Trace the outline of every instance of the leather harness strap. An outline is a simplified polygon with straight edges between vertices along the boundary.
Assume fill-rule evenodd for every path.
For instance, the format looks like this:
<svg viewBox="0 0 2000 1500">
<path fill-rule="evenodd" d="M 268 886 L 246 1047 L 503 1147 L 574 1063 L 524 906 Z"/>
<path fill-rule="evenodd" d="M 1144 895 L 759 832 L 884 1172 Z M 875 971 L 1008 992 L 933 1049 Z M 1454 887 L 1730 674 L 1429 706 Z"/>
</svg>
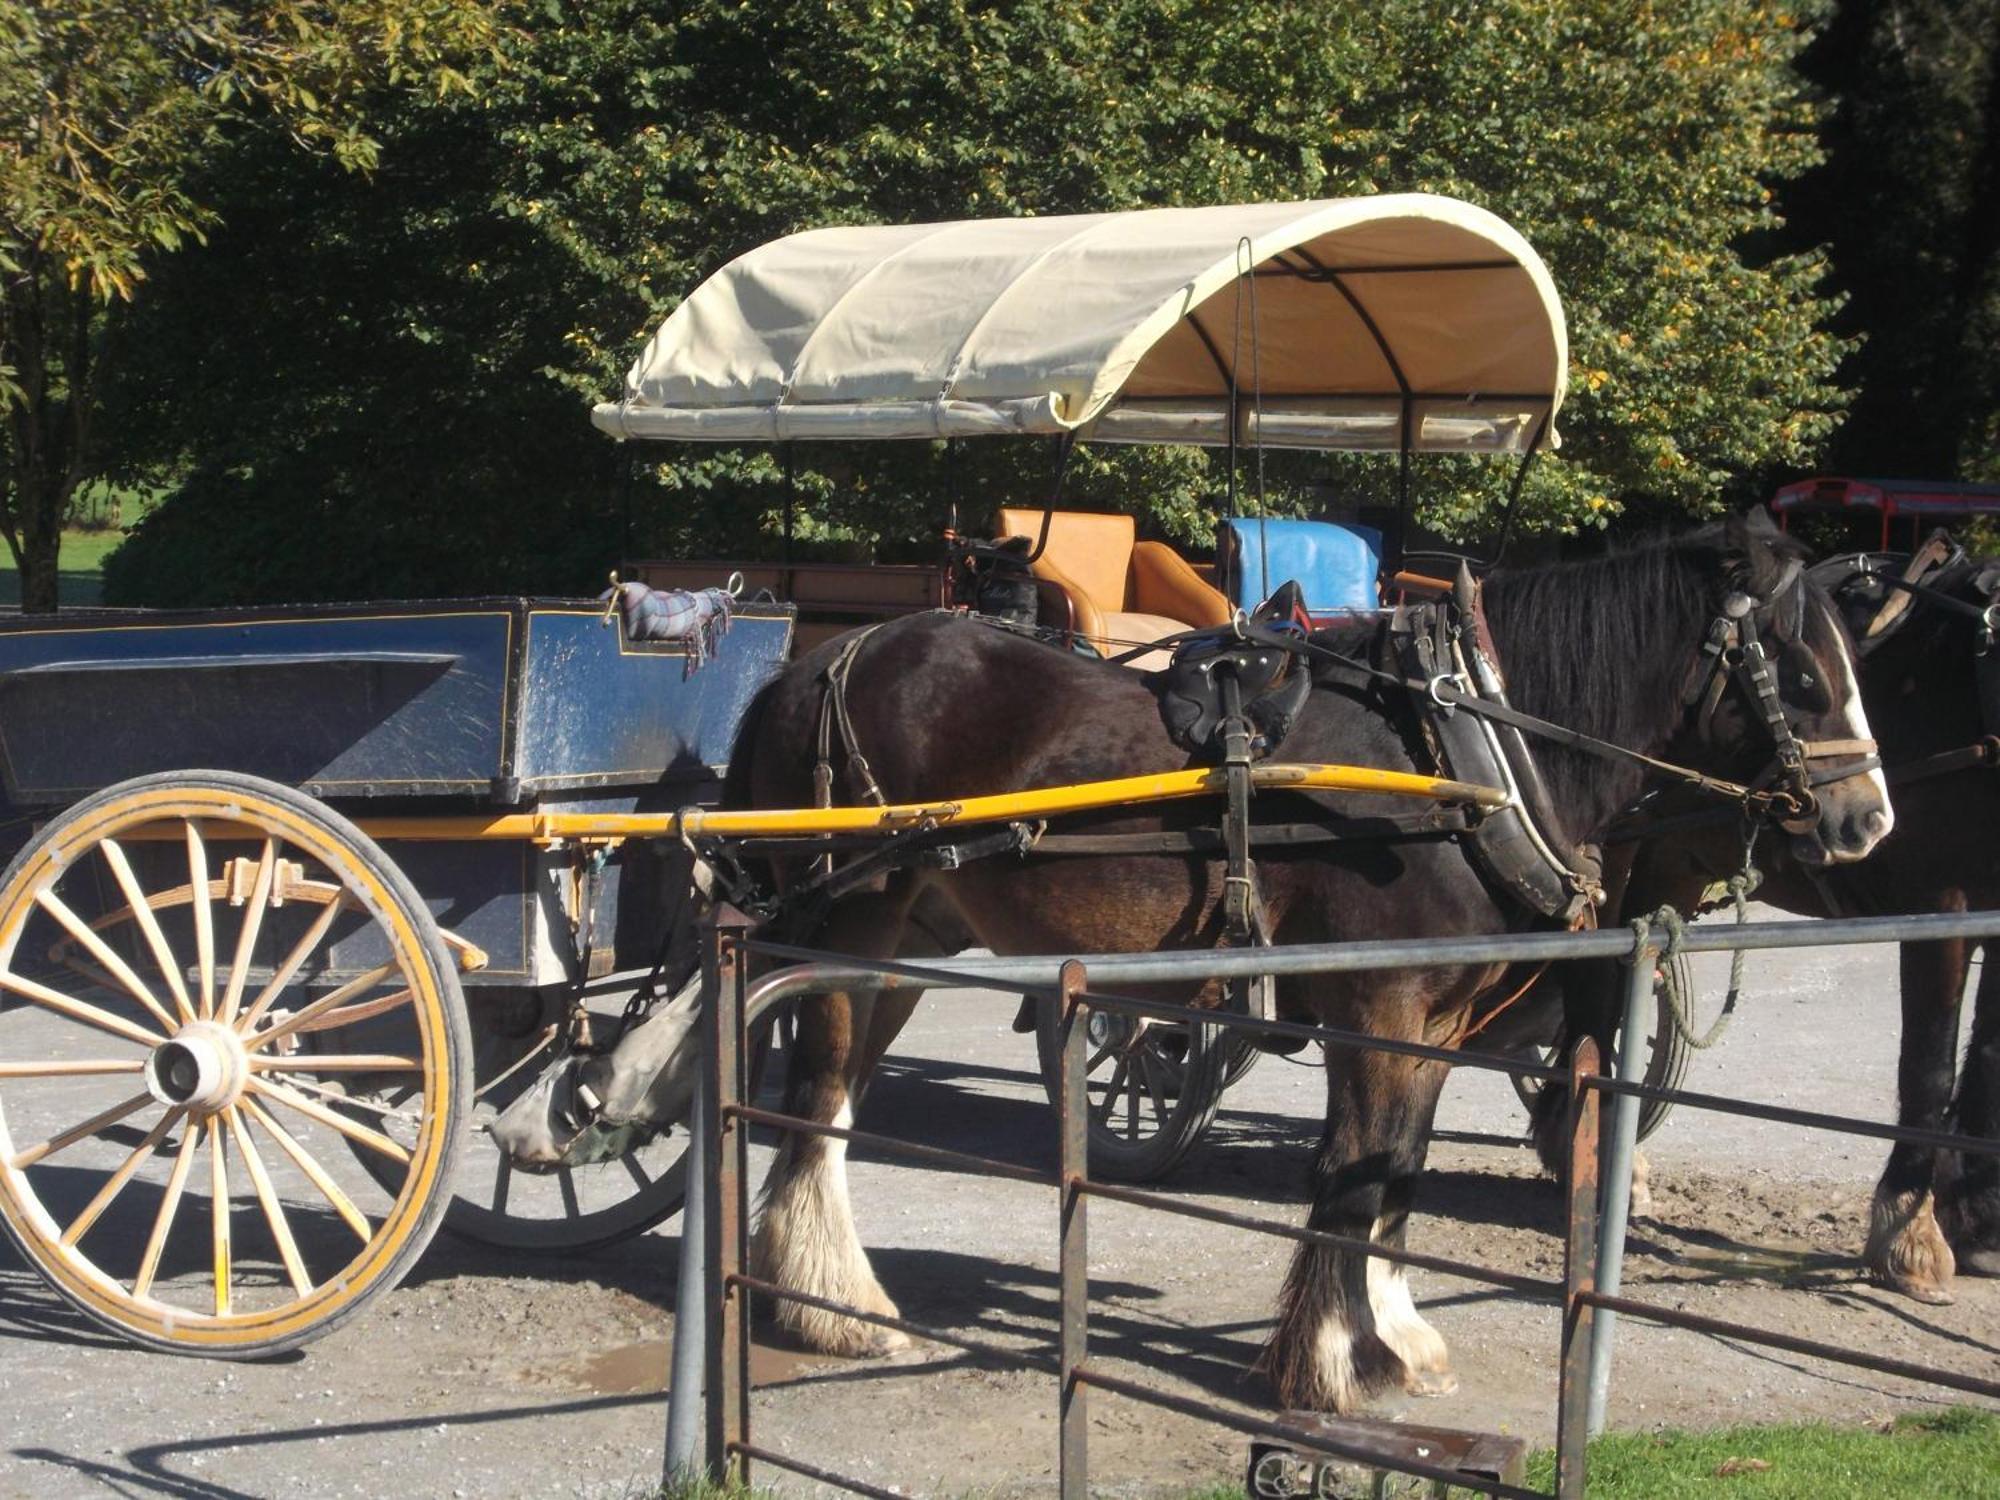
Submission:
<svg viewBox="0 0 2000 1500">
<path fill-rule="evenodd" d="M 832 736 L 838 730 L 848 770 L 856 779 L 862 798 L 879 806 L 887 806 L 887 800 L 876 782 L 868 762 L 859 745 L 846 702 L 846 681 L 861 647 L 881 626 L 874 624 L 849 637 L 821 677 L 822 693 L 817 725 L 817 759 L 814 769 L 815 807 L 826 808 L 832 805 L 833 770 L 831 760 Z"/>
</svg>

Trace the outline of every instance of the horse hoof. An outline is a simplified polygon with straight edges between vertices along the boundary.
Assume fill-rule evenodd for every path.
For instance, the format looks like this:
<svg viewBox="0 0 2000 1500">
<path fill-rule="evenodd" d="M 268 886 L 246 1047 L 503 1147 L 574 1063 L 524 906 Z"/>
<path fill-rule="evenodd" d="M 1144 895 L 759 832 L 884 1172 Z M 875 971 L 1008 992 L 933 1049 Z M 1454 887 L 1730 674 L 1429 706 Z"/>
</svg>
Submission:
<svg viewBox="0 0 2000 1500">
<path fill-rule="evenodd" d="M 1935 1282 L 1917 1280 L 1912 1278 L 1888 1276 L 1880 1278 L 1886 1288 L 1924 1304 L 1937 1306 L 1950 1305 L 1956 1300 L 1946 1285 Z"/>
<path fill-rule="evenodd" d="M 1957 1269 L 1963 1273 L 1984 1277 L 2000 1277 L 2000 1248 L 1986 1247 L 1975 1247 L 1956 1251 Z"/>
<path fill-rule="evenodd" d="M 1439 1397 L 1453 1395 L 1459 1389 L 1459 1382 L 1455 1374 L 1448 1370 L 1412 1371 L 1405 1377 L 1404 1388 L 1409 1395 L 1421 1397 Z"/>
<path fill-rule="evenodd" d="M 911 1339 L 900 1331 L 874 1327 L 869 1332 L 863 1349 L 857 1351 L 862 1358 L 884 1358 L 913 1348 Z"/>
</svg>

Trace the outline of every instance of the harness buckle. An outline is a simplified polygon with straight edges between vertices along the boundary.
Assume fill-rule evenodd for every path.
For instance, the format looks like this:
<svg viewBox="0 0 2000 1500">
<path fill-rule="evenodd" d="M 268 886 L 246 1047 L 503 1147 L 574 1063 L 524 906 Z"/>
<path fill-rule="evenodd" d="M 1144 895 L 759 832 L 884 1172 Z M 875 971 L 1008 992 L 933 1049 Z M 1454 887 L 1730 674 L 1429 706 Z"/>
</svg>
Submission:
<svg viewBox="0 0 2000 1500">
<path fill-rule="evenodd" d="M 1460 696 L 1471 696 L 1469 685 L 1460 673 L 1437 673 L 1426 683 L 1426 691 L 1432 702 L 1448 715 L 1457 707 L 1456 699 L 1448 701 L 1441 693 L 1441 685 L 1448 685 Z"/>
</svg>

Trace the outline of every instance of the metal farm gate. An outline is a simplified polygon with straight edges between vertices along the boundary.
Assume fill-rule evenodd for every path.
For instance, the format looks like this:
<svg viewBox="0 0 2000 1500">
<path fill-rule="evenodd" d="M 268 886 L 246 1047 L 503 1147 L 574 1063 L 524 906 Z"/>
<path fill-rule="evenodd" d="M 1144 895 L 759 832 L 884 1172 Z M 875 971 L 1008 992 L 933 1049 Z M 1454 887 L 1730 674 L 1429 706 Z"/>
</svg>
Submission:
<svg viewBox="0 0 2000 1500">
<path fill-rule="evenodd" d="M 683 1229 L 667 1442 L 667 1476 L 698 1472 L 746 1484 L 755 1461 L 862 1494 L 891 1498 L 896 1493 L 756 1444 L 749 1419 L 752 1298 L 790 1299 L 1055 1378 L 1063 1500 L 1082 1500 L 1089 1492 L 1087 1408 L 1093 1389 L 1170 1410 L 1303 1451 L 1491 1495 L 1543 1500 L 1539 1490 L 1417 1457 L 1415 1443 L 1396 1449 L 1162 1390 L 1094 1366 L 1089 1359 L 1088 1208 L 1095 1197 L 1290 1240 L 1349 1250 L 1561 1303 L 1557 1500 L 1586 1494 L 1585 1440 L 1603 1427 L 1616 1319 L 1625 1315 L 2000 1400 L 2000 1383 L 1628 1298 L 1619 1291 L 1640 1100 L 1649 1099 L 1756 1119 L 1944 1149 L 2000 1156 L 2000 1143 L 1640 1083 L 1643 1047 L 1622 1047 L 1614 1074 L 1603 1073 L 1594 1041 L 1580 1040 L 1563 1068 L 1121 996 L 1092 986 L 1480 963 L 1617 958 L 1626 970 L 1625 1036 L 1641 1036 L 1661 953 L 1734 951 L 2000 936 L 2000 912 L 1700 927 L 1645 921 L 1607 931 L 1070 958 L 963 959 L 945 968 L 864 961 L 758 941 L 747 918 L 725 906 L 709 925 L 705 947 L 705 1059 L 694 1111 L 690 1187 Z M 1085 1038 L 1092 1011 L 1322 1042 L 1330 1049 L 1366 1049 L 1570 1083 L 1565 1275 L 1557 1281 L 1354 1239 L 1090 1179 Z M 1058 1192 L 1060 1315 L 1057 1345 L 1049 1355 L 1029 1354 L 778 1287 L 748 1275 L 748 1144 L 754 1125 L 809 1132 L 910 1159 L 1047 1186 Z M 1060 1168 L 1054 1173 L 758 1109 L 747 1098 L 750 1027 L 800 996 L 848 987 L 1006 990 L 1060 1004 L 1063 1029 Z M 790 964 L 751 981 L 753 956 Z M 1611 1095 L 1609 1132 L 1600 1152 L 1600 1098 Z"/>
</svg>

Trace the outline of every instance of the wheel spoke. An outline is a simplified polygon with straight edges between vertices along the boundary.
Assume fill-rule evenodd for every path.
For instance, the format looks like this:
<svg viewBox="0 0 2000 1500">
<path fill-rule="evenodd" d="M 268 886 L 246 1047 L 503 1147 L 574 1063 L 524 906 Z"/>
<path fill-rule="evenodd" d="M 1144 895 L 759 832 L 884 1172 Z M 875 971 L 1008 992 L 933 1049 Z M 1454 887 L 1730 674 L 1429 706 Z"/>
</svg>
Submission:
<svg viewBox="0 0 2000 1500">
<path fill-rule="evenodd" d="M 185 1131 L 133 1287 L 133 1297 L 143 1299 L 149 1293 L 202 1133 L 191 1121 Z"/>
<path fill-rule="evenodd" d="M 634 1180 L 636 1185 L 642 1190 L 652 1187 L 654 1180 L 645 1170 L 638 1160 L 636 1151 L 626 1153 L 619 1159 L 625 1170 Z"/>
<path fill-rule="evenodd" d="M 260 1155 L 257 1151 L 239 1111 L 232 1106 L 225 1113 L 230 1130 L 252 1182 L 254 1190 L 295 1290 L 301 1297 L 311 1294 L 313 1287 L 288 1222 Z"/>
<path fill-rule="evenodd" d="M 112 839 L 106 837 L 98 846 L 111 870 L 144 936 L 184 1020 L 195 1020 L 196 1012 L 187 992 L 179 963 L 175 960 L 149 900 L 139 883 L 122 848 Z"/>
<path fill-rule="evenodd" d="M 309 1022 L 371 988 L 398 969 L 397 963 L 391 962 L 380 965 L 292 1013 L 276 1024 L 245 1037 L 245 1047 L 254 1051 L 307 1026 Z M 398 1003 L 406 1003 L 412 994 L 406 989 Z"/>
<path fill-rule="evenodd" d="M 6 1164 L 14 1170 L 24 1169 L 109 1126 L 135 1113 L 154 1101 L 150 1093 L 141 1093 L 95 1115 L 73 1127 L 17 1153 Z"/>
<path fill-rule="evenodd" d="M 1111 1076 L 1106 1085 L 1104 1096 L 1100 1104 L 1091 1109 L 1092 1118 L 1098 1123 L 1108 1127 L 1110 1117 L 1119 1096 L 1119 1092 L 1129 1068 L 1129 1056 L 1121 1053 Z"/>
<path fill-rule="evenodd" d="M 123 958 L 114 950 L 49 887 L 37 893 L 36 902 L 95 957 L 102 966 L 170 1033 L 177 1025 L 174 1018 Z"/>
<path fill-rule="evenodd" d="M 1091 1054 L 1084 1065 L 1086 1074 L 1093 1072 L 1109 1057 L 1113 1056 L 1115 1049 L 1115 1044 L 1107 1043 Z"/>
<path fill-rule="evenodd" d="M 300 1071 L 305 1072 L 420 1072 L 424 1066 L 421 1060 L 404 1056 L 381 1054 L 340 1054 L 318 1055 L 302 1053 L 275 1057 L 255 1056 L 250 1059 L 251 1069 L 260 1072 Z"/>
<path fill-rule="evenodd" d="M 1141 1122 L 1139 1068 L 1135 1066 L 1127 1069 L 1127 1110 L 1128 1116 L 1126 1132 L 1129 1141 L 1138 1141 Z"/>
<path fill-rule="evenodd" d="M 189 820 L 186 825 L 186 840 L 190 874 L 190 890 L 197 947 L 199 982 L 198 1015 L 205 1020 L 214 1014 L 214 929 L 206 847 L 198 820 Z"/>
<path fill-rule="evenodd" d="M 302 1114 L 399 1163 L 408 1164 L 411 1159 L 410 1152 L 391 1138 L 284 1086 L 252 1075 L 245 1083 L 251 1091 L 289 1107 Z"/>
<path fill-rule="evenodd" d="M 1166 1126 L 1170 1113 L 1164 1091 L 1158 1077 L 1158 1059 L 1148 1051 L 1142 1058 L 1146 1086 L 1162 1128 Z"/>
<path fill-rule="evenodd" d="M 278 968 L 237 1024 L 239 1030 L 247 1034 L 252 1031 L 265 1012 L 289 983 L 307 959 L 325 937 L 332 924 L 347 907 L 347 895 L 343 892 L 327 902 L 323 910 Z"/>
<path fill-rule="evenodd" d="M 558 1184 L 565 1217 L 572 1219 L 579 1217 L 581 1212 L 572 1168 L 566 1166 L 558 1169 Z"/>
<path fill-rule="evenodd" d="M 145 1061 L 138 1059 L 90 1059 L 86 1060 L 52 1060 L 44 1062 L 0 1062 L 0 1079 L 107 1075 L 143 1072 Z"/>
<path fill-rule="evenodd" d="M 144 1162 L 149 1158 L 170 1129 L 182 1118 L 184 1111 L 177 1107 L 170 1109 L 131 1153 L 61 1236 L 61 1245 L 72 1248 L 98 1219 Z"/>
<path fill-rule="evenodd" d="M 510 1159 L 504 1149 L 497 1153 L 498 1163 L 494 1183 L 492 1210 L 497 1215 L 505 1215 L 511 1188 L 511 1182 L 514 1170 Z"/>
<path fill-rule="evenodd" d="M 166 1037 L 96 1006 L 7 971 L 0 969 L 0 986 L 59 1012 L 73 1019 L 150 1048 L 163 1044 Z"/>
<path fill-rule="evenodd" d="M 224 1129 L 219 1115 L 213 1115 L 205 1122 L 211 1157 L 211 1184 L 214 1293 L 214 1312 L 218 1317 L 230 1313 L 233 1273 L 230 1228 L 230 1209 Z"/>
<path fill-rule="evenodd" d="M 240 1108 L 272 1138 L 299 1169 L 312 1181 L 336 1212 L 365 1244 L 371 1239 L 373 1232 L 363 1214 L 314 1157 L 254 1100 L 246 1098 L 240 1102 Z"/>
<path fill-rule="evenodd" d="M 232 1024 L 240 1005 L 255 946 L 269 901 L 273 880 L 277 848 L 275 840 L 266 837 L 263 844 L 253 888 L 244 912 L 229 978 L 222 1001 L 220 1019 L 224 1025 Z"/>
</svg>

